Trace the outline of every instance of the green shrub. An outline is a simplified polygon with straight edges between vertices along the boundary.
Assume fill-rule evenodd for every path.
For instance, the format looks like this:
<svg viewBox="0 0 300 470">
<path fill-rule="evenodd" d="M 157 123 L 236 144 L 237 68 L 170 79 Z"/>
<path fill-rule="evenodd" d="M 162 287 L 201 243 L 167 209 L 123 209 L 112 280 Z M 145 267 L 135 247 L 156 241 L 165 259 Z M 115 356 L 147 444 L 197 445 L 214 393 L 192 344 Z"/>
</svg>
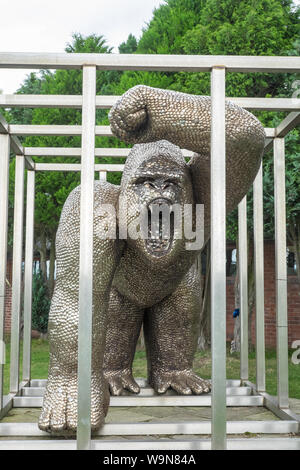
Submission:
<svg viewBox="0 0 300 470">
<path fill-rule="evenodd" d="M 32 328 L 42 333 L 46 333 L 48 325 L 48 318 L 50 306 L 50 300 L 48 291 L 46 283 L 41 273 L 34 273 L 33 280 L 33 288 L 32 311 Z"/>
</svg>

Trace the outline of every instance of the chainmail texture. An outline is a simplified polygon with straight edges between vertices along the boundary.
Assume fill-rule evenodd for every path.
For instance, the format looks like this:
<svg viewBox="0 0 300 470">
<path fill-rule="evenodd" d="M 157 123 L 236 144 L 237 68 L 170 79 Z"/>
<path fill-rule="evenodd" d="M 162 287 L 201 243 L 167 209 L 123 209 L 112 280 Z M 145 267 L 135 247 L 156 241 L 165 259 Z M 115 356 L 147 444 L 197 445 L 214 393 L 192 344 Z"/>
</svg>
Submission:
<svg viewBox="0 0 300 470">
<path fill-rule="evenodd" d="M 170 387 L 181 394 L 201 394 L 210 390 L 210 382 L 197 376 L 192 369 L 197 342 L 199 313 L 201 305 L 199 273 L 195 262 L 200 250 L 186 250 L 185 239 L 177 239 L 171 234 L 169 240 L 155 240 L 149 228 L 150 241 L 129 236 L 125 240 L 120 238 L 121 222 L 128 226 L 135 222 L 141 203 L 151 211 L 154 203 L 179 204 L 204 204 L 205 240 L 209 237 L 210 221 L 210 98 L 157 89 L 145 86 L 137 86 L 126 92 L 111 110 L 109 114 L 112 132 L 123 141 L 135 144 L 126 161 L 120 187 L 104 182 L 94 183 L 93 315 L 92 398 L 92 429 L 96 429 L 103 423 L 109 401 L 109 394 L 120 395 L 126 390 L 138 394 L 139 388 L 132 375 L 132 363 L 138 338 L 143 325 L 147 351 L 148 381 L 158 393 L 163 393 Z M 56 238 L 57 278 L 49 316 L 50 360 L 48 382 L 39 424 L 41 429 L 53 432 L 74 432 L 77 425 L 77 348 L 78 326 L 80 185 L 69 196 L 64 206 Z M 265 137 L 263 127 L 252 114 L 227 101 L 226 106 L 226 207 L 228 212 L 233 209 L 247 192 L 259 168 Z M 114 239 L 106 236 L 116 220 L 113 213 L 103 208 L 106 203 L 115 209 L 119 236 Z M 188 163 L 184 160 L 180 147 L 196 152 Z"/>
</svg>

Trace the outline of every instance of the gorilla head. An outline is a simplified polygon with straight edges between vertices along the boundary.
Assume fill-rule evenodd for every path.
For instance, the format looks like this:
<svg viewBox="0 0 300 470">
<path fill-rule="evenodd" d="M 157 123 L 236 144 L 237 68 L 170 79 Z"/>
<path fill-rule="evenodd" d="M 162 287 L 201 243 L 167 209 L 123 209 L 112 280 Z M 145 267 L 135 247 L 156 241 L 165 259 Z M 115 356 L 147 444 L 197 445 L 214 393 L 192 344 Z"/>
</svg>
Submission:
<svg viewBox="0 0 300 470">
<path fill-rule="evenodd" d="M 129 228 L 134 226 L 136 230 L 128 230 L 128 244 L 135 247 L 139 252 L 150 260 L 164 258 L 164 262 L 171 261 L 174 255 L 179 253 L 184 247 L 184 242 L 182 234 L 182 219 L 184 212 L 184 204 L 193 204 L 193 193 L 191 176 L 180 148 L 165 140 L 155 142 L 135 145 L 127 158 L 121 183 L 120 200 L 120 215 Z"/>
</svg>

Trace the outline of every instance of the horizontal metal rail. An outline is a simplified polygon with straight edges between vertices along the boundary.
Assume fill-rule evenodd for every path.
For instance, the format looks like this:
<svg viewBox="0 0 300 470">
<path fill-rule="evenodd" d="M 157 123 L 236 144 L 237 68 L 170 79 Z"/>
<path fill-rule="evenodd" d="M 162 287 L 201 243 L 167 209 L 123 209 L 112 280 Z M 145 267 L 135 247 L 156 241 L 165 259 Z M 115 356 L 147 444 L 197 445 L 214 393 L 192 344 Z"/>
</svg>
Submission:
<svg viewBox="0 0 300 470">
<path fill-rule="evenodd" d="M 35 170 L 38 171 L 81 171 L 81 164 L 74 164 L 54 163 L 35 163 Z M 94 169 L 96 171 L 105 171 L 116 172 L 123 171 L 124 167 L 124 164 L 95 164 Z"/>
<path fill-rule="evenodd" d="M 9 131 L 10 135 L 25 136 L 31 136 L 35 135 L 44 136 L 82 136 L 82 125 L 9 125 Z M 110 126 L 95 126 L 95 136 L 113 136 Z"/>
<path fill-rule="evenodd" d="M 36 53 L 2 52 L 0 55 L 0 68 L 53 69 L 80 69 L 84 66 L 89 65 L 94 65 L 100 70 L 122 70 L 171 71 L 175 72 L 186 71 L 192 72 L 209 71 L 214 67 L 224 66 L 228 72 L 241 72 L 245 73 L 252 72 L 300 72 L 300 61 L 299 57 L 291 56 L 260 56 L 188 55 L 133 54 L 104 54 L 82 53 L 71 54 L 67 53 Z"/>
<path fill-rule="evenodd" d="M 251 395 L 251 387 L 246 387 L 226 387 L 226 394 L 229 396 L 247 396 Z M 45 391 L 45 387 L 24 387 L 22 390 L 22 396 L 40 397 L 44 396 Z M 140 393 L 134 396 L 139 397 L 161 396 L 155 392 L 152 388 L 148 387 L 144 387 L 140 389 Z M 168 390 L 163 396 L 179 396 L 176 392 L 172 390 Z M 132 393 L 124 391 L 124 396 L 132 396 Z"/>
<path fill-rule="evenodd" d="M 112 423 L 105 424 L 93 435 L 104 436 L 165 435 L 188 435 L 192 434 L 203 435 L 207 435 L 211 434 L 211 421 L 207 421 L 164 422 L 160 421 L 143 423 L 130 422 Z M 288 421 L 275 420 L 261 421 L 248 420 L 246 421 L 227 421 L 227 434 L 242 434 L 246 433 L 265 434 L 275 434 L 298 433 L 298 423 L 292 420 Z M 50 436 L 47 432 L 41 431 L 38 427 L 37 423 L 0 423 L 0 437 L 19 436 Z"/>
<path fill-rule="evenodd" d="M 140 439 L 128 440 L 121 438 L 117 440 L 102 440 L 98 438 L 91 441 L 91 449 L 96 450 L 129 450 L 133 451 L 140 450 L 211 450 L 211 442 L 210 438 L 198 439 L 175 439 L 171 438 L 167 439 L 151 440 Z M 232 438 L 227 440 L 227 450 L 300 450 L 300 438 L 247 438 Z M 58 440 L 54 439 L 26 440 L 0 440 L 0 450 L 76 450 L 76 440 Z"/>
<path fill-rule="evenodd" d="M 154 396 L 156 397 L 123 396 L 111 397 L 110 406 L 115 407 L 135 407 L 140 406 L 149 407 L 184 406 L 196 406 L 211 407 L 211 395 L 203 395 L 201 396 Z M 263 406 L 263 402 L 264 400 L 262 396 L 227 396 L 226 405 L 231 407 L 258 406 Z M 26 397 L 15 397 L 13 400 L 13 407 L 41 407 L 43 402 L 43 397 Z"/>
<path fill-rule="evenodd" d="M 32 108 L 66 108 L 81 109 L 82 105 L 82 95 L 45 95 L 9 94 L 7 95 L 0 95 L 0 106 L 11 108 L 17 107 Z M 226 101 L 229 101 L 246 109 L 272 111 L 279 111 L 296 110 L 300 109 L 300 99 L 296 98 L 267 98 L 245 97 L 226 97 Z M 113 95 L 96 95 L 96 109 L 108 109 L 115 105 L 115 104 L 121 96 Z"/>
<path fill-rule="evenodd" d="M 24 156 L 36 156 L 34 157 L 42 156 L 56 156 L 65 157 L 63 156 L 72 157 L 81 157 L 81 148 L 53 147 L 24 147 Z M 114 157 L 119 158 L 128 156 L 132 148 L 95 148 L 95 157 Z M 183 149 L 183 156 L 189 158 L 193 156 L 193 152 Z"/>
</svg>

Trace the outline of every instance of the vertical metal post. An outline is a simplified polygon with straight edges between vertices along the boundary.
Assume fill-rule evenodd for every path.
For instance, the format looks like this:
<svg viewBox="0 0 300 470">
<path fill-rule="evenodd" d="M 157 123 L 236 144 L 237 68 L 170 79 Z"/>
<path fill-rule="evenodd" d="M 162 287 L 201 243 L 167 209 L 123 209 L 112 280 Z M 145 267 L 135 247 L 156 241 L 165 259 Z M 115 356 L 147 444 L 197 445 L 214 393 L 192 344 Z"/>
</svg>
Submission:
<svg viewBox="0 0 300 470">
<path fill-rule="evenodd" d="M 90 449 L 91 427 L 91 368 L 92 346 L 92 315 L 93 293 L 93 212 L 94 190 L 94 166 L 95 144 L 95 114 L 96 84 L 96 66 L 83 66 L 83 90 L 82 119 L 82 143 L 81 176 L 80 229 L 80 263 L 79 286 L 79 320 L 78 343 L 78 416 L 77 439 L 77 449 L 86 450 Z"/>
<path fill-rule="evenodd" d="M 34 214 L 35 192 L 35 172 L 27 170 L 27 186 L 26 209 L 26 229 L 25 252 L 24 290 L 24 317 L 23 340 L 23 372 L 22 377 L 23 381 L 29 381 L 31 377 L 31 351 L 32 307 L 32 286 L 33 264 L 34 234 Z"/>
<path fill-rule="evenodd" d="M 247 197 L 245 196 L 239 204 L 238 207 L 238 238 L 239 260 L 239 279 L 240 301 L 240 315 L 241 335 L 240 358 L 240 377 L 242 381 L 248 380 L 248 302 L 248 258 L 247 235 Z"/>
<path fill-rule="evenodd" d="M 211 191 L 211 323 L 212 345 L 212 449 L 226 449 L 226 444 L 226 185 L 225 180 L 226 176 L 225 147 L 225 67 L 213 67 L 211 73 Z"/>
<path fill-rule="evenodd" d="M 107 181 L 107 171 L 100 171 L 99 174 L 99 180 L 102 181 Z"/>
<path fill-rule="evenodd" d="M 285 189 L 285 143 L 284 138 L 274 138 L 274 189 L 275 211 L 275 259 L 276 281 L 276 320 L 277 342 L 277 382 L 278 404 L 281 408 L 289 408 L 288 393 L 288 334 L 287 311 L 287 277 L 286 254 L 286 210 L 285 206 L 286 202 Z"/>
<path fill-rule="evenodd" d="M 16 155 L 15 168 L 15 181 L 14 204 L 14 220 L 13 243 L 13 260 L 12 283 L 12 302 L 11 325 L 11 334 L 10 377 L 10 392 L 15 393 L 18 391 L 19 385 L 19 361 L 20 339 L 21 296 L 22 268 L 23 229 L 24 192 L 24 156 L 20 155 Z"/>
<path fill-rule="evenodd" d="M 256 330 L 256 389 L 260 392 L 264 392 L 266 388 L 265 381 L 265 336 L 264 313 L 264 251 L 263 200 L 263 182 L 262 163 L 254 182 L 253 189 L 254 245 L 254 259 L 255 281 Z"/>
<path fill-rule="evenodd" d="M 4 333 L 5 298 L 6 284 L 7 251 L 7 240 L 8 218 L 8 200 L 9 178 L 9 167 L 10 145 L 9 135 L 0 134 L 0 228 L 1 226 L 0 233 L 0 412 L 3 406 L 3 373 L 5 356 Z"/>
</svg>

